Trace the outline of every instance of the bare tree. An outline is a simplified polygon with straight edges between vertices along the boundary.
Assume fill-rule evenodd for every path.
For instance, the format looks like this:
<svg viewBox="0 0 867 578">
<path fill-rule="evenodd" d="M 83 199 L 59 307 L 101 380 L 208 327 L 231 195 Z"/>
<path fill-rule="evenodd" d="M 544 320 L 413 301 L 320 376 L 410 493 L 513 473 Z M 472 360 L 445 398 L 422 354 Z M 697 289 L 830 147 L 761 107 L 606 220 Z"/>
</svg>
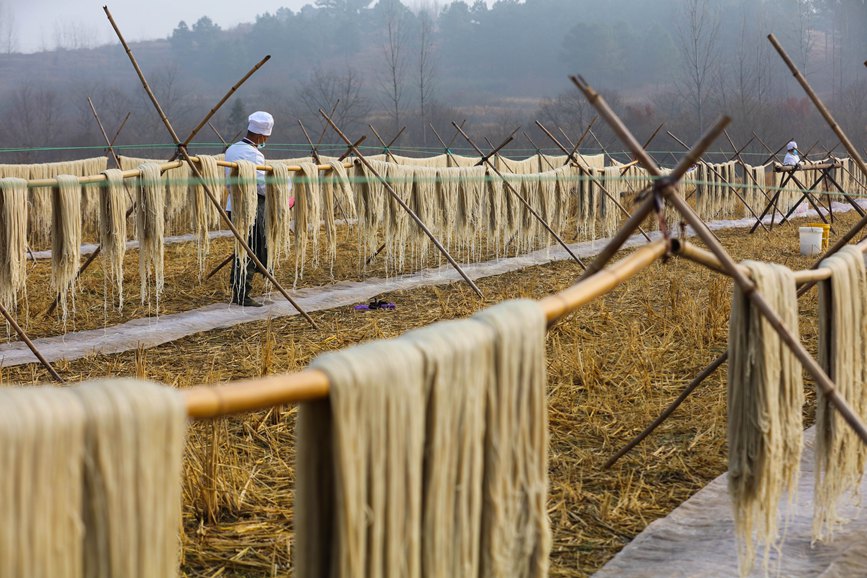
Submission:
<svg viewBox="0 0 867 578">
<path fill-rule="evenodd" d="M 0 1 L 0 53 L 5 54 L 11 54 L 17 50 L 17 40 L 14 14 L 11 7 L 8 3 Z"/>
<path fill-rule="evenodd" d="M 689 102 L 697 116 L 699 132 L 703 132 L 705 127 L 705 115 L 709 99 L 711 83 L 718 73 L 718 46 L 720 22 L 718 9 L 711 7 L 709 0 L 684 0 L 685 7 L 682 20 L 678 22 L 676 28 L 681 50 L 683 77 L 679 85 L 682 96 Z"/>
<path fill-rule="evenodd" d="M 812 27 L 813 20 L 815 19 L 815 10 L 813 6 L 813 0 L 795 0 L 796 8 L 793 35 L 797 48 L 798 65 L 805 76 L 809 76 L 808 64 L 809 58 L 815 43 Z"/>
<path fill-rule="evenodd" d="M 55 144 L 63 133 L 62 120 L 62 100 L 59 94 L 51 89 L 26 85 L 15 90 L 6 100 L 6 105 L 0 118 L 0 126 L 5 136 L 4 145 L 26 148 L 35 148 Z M 35 152 L 29 151 L 21 154 L 20 162 L 33 162 Z"/>
<path fill-rule="evenodd" d="M 318 112 L 320 108 L 329 112 L 339 102 L 333 117 L 334 121 L 344 130 L 354 133 L 369 113 L 371 108 L 368 99 L 364 96 L 362 79 L 353 67 L 347 66 L 342 74 L 331 71 L 324 71 L 320 68 L 314 69 L 309 78 L 297 91 L 297 98 L 304 108 L 303 112 L 307 118 L 314 119 L 318 123 L 324 122 Z"/>
<path fill-rule="evenodd" d="M 406 68 L 407 64 L 405 51 L 406 45 L 406 32 L 404 24 L 404 7 L 400 0 L 382 0 L 378 3 L 383 11 L 385 30 L 385 42 L 383 46 L 383 61 L 384 71 L 382 88 L 391 118 L 393 132 L 399 131 L 400 126 L 400 115 L 402 106 Z"/>
<path fill-rule="evenodd" d="M 422 140 L 424 145 L 428 144 L 427 122 L 428 118 L 428 107 L 434 95 L 434 84 L 436 73 L 434 62 L 434 38 L 435 18 L 440 9 L 437 1 L 429 2 L 425 0 L 418 4 L 419 35 L 418 39 L 419 47 L 417 66 L 419 98 L 419 112 Z"/>
</svg>

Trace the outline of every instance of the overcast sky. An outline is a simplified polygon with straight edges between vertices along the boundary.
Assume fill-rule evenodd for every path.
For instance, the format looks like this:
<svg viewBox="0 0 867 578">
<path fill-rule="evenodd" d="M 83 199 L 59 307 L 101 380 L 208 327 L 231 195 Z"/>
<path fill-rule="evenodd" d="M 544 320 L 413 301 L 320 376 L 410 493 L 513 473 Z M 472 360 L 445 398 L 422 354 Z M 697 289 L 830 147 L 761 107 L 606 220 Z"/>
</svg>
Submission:
<svg viewBox="0 0 867 578">
<path fill-rule="evenodd" d="M 0 0 L 0 18 L 13 24 L 17 50 L 27 52 L 54 48 L 57 37 L 66 37 L 68 47 L 76 36 L 92 46 L 116 39 L 101 6 L 106 4 L 128 41 L 167 37 L 182 19 L 191 24 L 205 14 L 222 27 L 230 27 L 243 21 L 252 22 L 257 14 L 274 11 L 283 6 L 296 10 L 306 4 L 313 4 L 313 0 L 256 0 L 252 2 L 225 2 L 217 0 Z"/>
</svg>

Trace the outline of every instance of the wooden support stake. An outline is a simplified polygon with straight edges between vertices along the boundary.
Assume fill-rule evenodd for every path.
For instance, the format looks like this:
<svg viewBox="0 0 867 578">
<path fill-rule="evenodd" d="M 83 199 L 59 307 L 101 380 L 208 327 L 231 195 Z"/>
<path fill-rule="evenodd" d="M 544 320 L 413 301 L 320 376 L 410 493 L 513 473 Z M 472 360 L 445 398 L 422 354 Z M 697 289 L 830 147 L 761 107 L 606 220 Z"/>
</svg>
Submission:
<svg viewBox="0 0 867 578">
<path fill-rule="evenodd" d="M 24 331 L 16 321 L 2 305 L 0 305 L 0 313 L 12 327 L 19 337 L 27 346 L 39 361 L 47 370 L 56 381 L 60 383 L 66 383 L 36 347 Z"/>
<path fill-rule="evenodd" d="M 484 298 L 483 294 L 477 286 L 467 275 L 446 249 L 412 209 L 406 204 L 394 190 L 390 184 L 376 171 L 365 157 L 324 111 L 320 108 L 319 112 L 345 143 L 352 148 L 359 161 L 366 166 L 371 173 L 381 182 L 392 197 L 409 215 L 428 237 L 437 248 L 446 258 L 453 267 L 480 298 Z"/>
<path fill-rule="evenodd" d="M 582 260 L 576 255 L 556 232 L 551 227 L 547 222 L 511 184 L 489 159 L 490 155 L 486 157 L 476 145 L 460 127 L 453 122 L 453 126 L 457 129 L 469 144 L 481 155 L 488 166 L 502 181 L 508 191 L 518 199 L 533 216 L 554 238 L 564 249 L 582 268 L 586 270 L 586 266 Z M 511 140 L 511 135 L 508 140 Z"/>
</svg>

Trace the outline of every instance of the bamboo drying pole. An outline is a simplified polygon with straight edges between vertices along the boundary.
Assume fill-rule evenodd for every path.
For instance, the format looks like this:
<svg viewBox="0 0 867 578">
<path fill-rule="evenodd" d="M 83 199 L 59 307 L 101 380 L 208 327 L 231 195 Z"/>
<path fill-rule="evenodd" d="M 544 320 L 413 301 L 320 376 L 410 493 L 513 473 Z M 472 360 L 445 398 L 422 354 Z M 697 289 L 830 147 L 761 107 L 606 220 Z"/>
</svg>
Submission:
<svg viewBox="0 0 867 578">
<path fill-rule="evenodd" d="M 809 84 L 806 79 L 797 68 L 779 43 L 774 35 L 770 34 L 768 38 L 798 82 L 811 100 L 849 154 L 856 163 L 864 176 L 867 177 L 867 168 L 863 159 L 856 148 L 839 126 L 827 108 Z"/>
<path fill-rule="evenodd" d="M 55 380 L 60 383 L 66 383 L 47 360 L 36 347 L 26 333 L 4 307 L 0 304 L 0 313 L 19 336 L 19 337 L 27 346 L 38 360 L 48 371 Z"/>
<path fill-rule="evenodd" d="M 646 150 L 659 132 L 663 127 L 665 123 L 663 122 L 655 129 L 646 141 L 642 144 L 642 148 Z M 621 168 L 621 176 L 623 176 L 628 169 L 639 162 L 634 159 L 626 164 Z"/>
<path fill-rule="evenodd" d="M 705 151 L 724 128 L 725 122 L 716 122 L 684 156 L 666 177 L 661 178 L 656 181 L 651 195 L 638 206 L 633 215 L 622 227 L 597 256 L 588 268 L 582 275 L 581 279 L 588 277 L 602 269 L 605 265 L 620 249 L 625 242 L 634 232 L 640 223 L 655 210 L 661 210 L 663 205 L 658 197 L 665 191 L 674 190 L 674 186 Z M 653 162 L 649 155 L 642 150 L 630 133 L 626 132 L 621 138 L 633 138 L 634 149 L 641 151 L 636 154 L 636 159 L 648 170 Z M 601 97 L 595 92 L 585 94 L 592 105 L 596 99 Z M 578 79 L 573 77 L 573 82 L 584 92 L 583 86 Z"/>
<path fill-rule="evenodd" d="M 456 123 L 452 122 L 453 126 L 457 129 L 464 138 L 477 152 L 492 171 L 502 180 L 505 187 L 512 195 L 516 197 L 531 214 L 549 233 L 563 248 L 582 268 L 586 270 L 586 266 L 582 260 L 576 255 L 556 232 L 551 227 L 548 223 L 510 183 L 506 178 L 496 167 L 490 160 L 491 155 L 485 156 L 475 143 L 468 136 Z M 496 153 L 497 148 L 492 154 Z"/>
<path fill-rule="evenodd" d="M 308 322 L 314 329 L 318 329 L 317 324 L 294 300 L 259 259 L 246 241 L 229 218 L 221 204 L 205 181 L 201 172 L 195 164 L 171 124 L 146 80 L 137 62 L 106 5 L 103 8 L 134 68 L 144 89 L 162 120 L 164 125 L 185 161 L 188 163 L 196 178 L 200 180 L 204 191 L 218 211 L 225 224 L 226 223 L 240 245 L 259 270 L 272 284 Z"/>
<path fill-rule="evenodd" d="M 438 140 L 444 148 L 444 152 L 456 167 L 457 166 L 457 162 L 450 148 L 459 133 L 456 131 L 447 145 L 444 141 L 431 123 L 429 125 Z M 466 120 L 464 120 L 460 125 L 462 128 L 466 121 Z"/>
<path fill-rule="evenodd" d="M 523 135 L 534 149 L 539 158 L 544 160 L 550 170 L 556 170 L 552 163 L 548 160 L 547 156 L 543 155 L 541 150 L 533 140 L 527 132 L 522 130 Z M 542 168 L 540 163 L 540 172 Z"/>
<path fill-rule="evenodd" d="M 746 169 L 747 165 L 740 154 L 756 137 L 751 137 L 749 141 L 739 149 L 738 149 L 726 130 L 724 134 L 733 150 L 737 149 L 734 154 L 729 160 L 734 160 L 741 165 L 745 175 L 749 177 L 755 187 L 760 191 L 767 201 L 771 201 L 771 196 L 765 191 L 766 183 L 759 184 L 751 172 Z M 775 207 L 776 212 L 783 218 L 784 214 Z"/>
<path fill-rule="evenodd" d="M 754 132 L 752 132 L 753 137 L 770 153 L 770 156 L 765 159 L 762 163 L 759 163 L 759 165 L 764 165 L 773 160 L 779 163 L 778 154 L 785 148 L 786 144 L 784 144 L 778 148 L 775 152 L 772 152 L 769 146 Z M 789 138 L 787 142 L 791 141 L 793 139 Z"/>
<path fill-rule="evenodd" d="M 585 166 L 585 162 L 579 162 L 579 158 L 584 158 L 577 152 L 577 144 L 570 154 L 567 150 L 551 132 L 540 122 L 536 119 L 535 123 L 555 144 L 562 151 L 568 155 L 569 161 L 576 165 L 582 175 L 596 185 L 618 208 L 628 219 L 632 216 L 623 206 L 617 198 L 609 192 L 600 179 L 596 179 Z M 651 240 L 648 234 L 638 225 L 638 231 L 649 241 Z"/>
<path fill-rule="evenodd" d="M 786 344 L 838 411 L 863 442 L 867 444 L 867 429 L 845 400 L 837 392 L 833 383 L 796 337 L 792 335 L 780 318 L 749 279 L 741 272 L 723 247 L 709 231 L 703 221 L 694 213 L 689 205 L 670 187 L 661 193 L 671 202 L 685 220 L 719 260 L 754 305 Z M 659 169 L 640 147 L 626 127 L 598 93 L 578 77 L 572 77 L 573 81 L 614 130 L 628 148 L 637 154 L 644 155 L 647 161 L 646 168 L 655 176 L 661 176 Z M 724 126 L 729 120 L 725 116 L 720 123 Z"/>
<path fill-rule="evenodd" d="M 702 159 L 697 160 L 702 164 L 712 171 L 737 197 L 752 215 L 756 220 L 756 224 L 761 226 L 767 233 L 769 231 L 743 197 L 730 182 L 726 179 L 709 163 Z M 678 138 L 668 130 L 667 134 L 675 141 L 686 149 L 688 149 L 688 145 Z"/>
<path fill-rule="evenodd" d="M 572 148 L 571 152 L 567 155 L 570 160 L 577 155 L 581 156 L 578 150 L 581 145 L 588 135 L 594 124 L 598 119 L 598 115 L 593 117 L 587 127 L 574 144 L 563 129 L 558 126 L 558 129 Z M 570 162 L 568 159 L 566 163 Z"/>
<path fill-rule="evenodd" d="M 267 408 L 278 405 L 308 401 L 328 397 L 329 383 L 327 375 L 320 370 L 308 368 L 295 373 L 270 376 L 216 385 L 200 385 L 182 390 L 186 403 L 188 416 L 194 419 L 205 419 Z M 538 301 L 550 326 L 588 302 L 610 291 L 644 270 L 666 254 L 667 244 L 663 239 L 643 246 L 606 269 L 579 283 Z"/>
<path fill-rule="evenodd" d="M 358 149 L 340 129 L 336 125 L 330 117 L 320 107 L 319 112 L 340 137 L 353 151 L 360 162 L 365 165 L 370 172 L 380 181 L 391 196 L 407 213 L 437 248 L 446 258 L 453 267 L 480 298 L 484 298 L 482 292 L 463 270 L 437 238 L 417 215 L 400 197 L 394 190 L 390 184 L 374 169 L 370 163 Z"/>
<path fill-rule="evenodd" d="M 243 84 L 272 57 L 267 55 L 256 64 L 237 82 L 229 90 L 223 97 L 205 116 L 195 128 L 191 131 L 189 135 L 181 144 L 183 148 L 187 147 L 199 132 L 210 120 L 223 105 L 237 90 Z"/>
<path fill-rule="evenodd" d="M 490 158 L 498 155 L 499 151 L 509 144 L 514 138 L 514 136 L 521 127 L 517 127 L 499 146 L 495 147 L 489 144 L 492 148 L 492 151 L 486 155 L 482 153 L 480 149 L 474 145 L 473 146 L 481 157 L 480 160 L 473 166 L 482 166 L 489 162 Z M 465 135 L 461 128 L 459 127 L 452 121 L 453 126 L 457 129 L 457 131 Z"/>
<path fill-rule="evenodd" d="M 388 160 L 390 157 L 391 162 L 396 162 L 395 158 L 393 154 L 389 148 L 396 142 L 406 129 L 406 126 L 402 127 L 398 132 L 391 140 L 387 145 L 385 142 L 373 126 L 372 124 L 368 124 L 369 128 L 370 128 L 374 135 L 379 141 L 383 147 L 383 151 Z"/>
<path fill-rule="evenodd" d="M 735 151 L 735 153 L 726 160 L 730 161 L 740 159 L 740 153 L 744 151 L 752 142 L 756 137 L 751 137 L 743 146 L 738 149 L 734 144 L 731 138 L 728 134 L 726 129 L 724 134 Z"/>
<path fill-rule="evenodd" d="M 607 468 L 611 466 L 645 439 L 675 411 L 704 380 L 714 373 L 728 358 L 728 352 L 725 351 L 704 368 L 663 411 L 660 415 L 649 424 L 644 430 L 634 437 L 608 460 L 603 467 Z M 823 260 L 829 256 L 834 254 L 849 243 L 857 234 L 867 226 L 867 217 L 863 217 L 860 221 L 853 225 L 825 254 L 821 256 L 811 265 L 811 269 L 818 268 Z M 798 289 L 797 294 L 799 298 L 815 286 L 815 282 L 807 282 Z M 858 243 L 863 243 L 867 238 Z"/>
</svg>

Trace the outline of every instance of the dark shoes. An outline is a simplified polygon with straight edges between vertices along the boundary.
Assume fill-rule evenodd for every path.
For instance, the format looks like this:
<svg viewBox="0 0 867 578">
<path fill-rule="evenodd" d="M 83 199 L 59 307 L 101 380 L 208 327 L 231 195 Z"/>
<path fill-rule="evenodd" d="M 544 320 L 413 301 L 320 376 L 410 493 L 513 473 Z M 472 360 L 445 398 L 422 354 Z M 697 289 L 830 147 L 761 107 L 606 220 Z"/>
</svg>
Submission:
<svg viewBox="0 0 867 578">
<path fill-rule="evenodd" d="M 245 307 L 263 307 L 263 304 L 259 302 L 254 300 L 246 295 L 242 301 L 236 294 L 232 299 L 231 303 Z"/>
</svg>

